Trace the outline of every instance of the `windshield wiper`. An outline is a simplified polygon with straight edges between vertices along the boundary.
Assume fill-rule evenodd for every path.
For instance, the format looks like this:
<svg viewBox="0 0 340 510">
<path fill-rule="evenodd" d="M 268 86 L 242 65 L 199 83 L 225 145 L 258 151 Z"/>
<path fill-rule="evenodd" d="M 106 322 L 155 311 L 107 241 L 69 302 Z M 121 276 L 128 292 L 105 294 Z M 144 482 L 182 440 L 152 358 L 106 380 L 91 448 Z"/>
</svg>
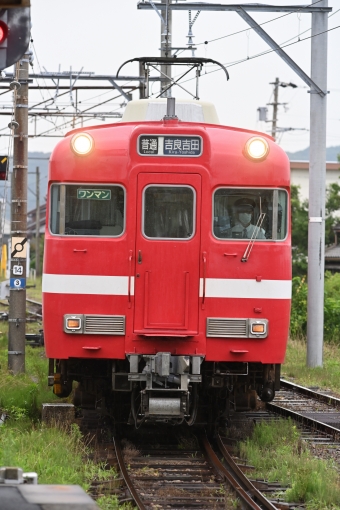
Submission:
<svg viewBox="0 0 340 510">
<path fill-rule="evenodd" d="M 261 213 L 259 216 L 251 237 L 241 260 L 241 262 L 247 262 L 258 234 L 260 231 L 265 215 L 265 213 Z"/>
</svg>

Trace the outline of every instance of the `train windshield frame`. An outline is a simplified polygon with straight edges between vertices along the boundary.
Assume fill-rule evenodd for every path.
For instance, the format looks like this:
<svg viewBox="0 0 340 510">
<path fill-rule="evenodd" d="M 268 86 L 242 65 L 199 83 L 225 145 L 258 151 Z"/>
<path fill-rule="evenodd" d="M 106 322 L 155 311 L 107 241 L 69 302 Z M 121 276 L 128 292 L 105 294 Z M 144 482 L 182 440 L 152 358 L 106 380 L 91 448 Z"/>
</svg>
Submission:
<svg viewBox="0 0 340 510">
<path fill-rule="evenodd" d="M 142 220 L 142 232 L 144 237 L 148 239 L 167 240 L 176 240 L 183 241 L 192 239 L 196 232 L 196 191 L 192 186 L 183 184 L 179 185 L 169 184 L 152 184 L 145 187 L 143 191 Z"/>
<path fill-rule="evenodd" d="M 119 237 L 123 235 L 125 231 L 126 192 L 124 186 L 117 184 L 87 184 L 81 183 L 77 184 L 73 183 L 67 184 L 60 183 L 51 185 L 50 194 L 51 203 L 50 208 L 50 217 L 49 226 L 51 234 L 56 235 L 81 236 Z"/>
<path fill-rule="evenodd" d="M 239 240 L 248 241 L 252 238 L 258 241 L 284 241 L 288 235 L 288 195 L 287 190 L 278 188 L 233 188 L 221 187 L 216 189 L 213 195 L 213 234 L 216 239 L 226 241 L 232 241 Z"/>
</svg>

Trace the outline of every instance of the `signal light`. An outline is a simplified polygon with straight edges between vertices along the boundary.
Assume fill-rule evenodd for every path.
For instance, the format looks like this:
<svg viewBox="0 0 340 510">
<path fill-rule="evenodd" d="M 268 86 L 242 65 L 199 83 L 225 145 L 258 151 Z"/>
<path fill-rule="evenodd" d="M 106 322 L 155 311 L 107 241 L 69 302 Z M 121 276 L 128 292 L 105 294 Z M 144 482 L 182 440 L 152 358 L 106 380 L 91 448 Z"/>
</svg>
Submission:
<svg viewBox="0 0 340 510">
<path fill-rule="evenodd" d="M 7 180 L 8 158 L 7 156 L 1 156 L 0 154 L 0 180 Z"/>
<path fill-rule="evenodd" d="M 20 60 L 28 48 L 30 37 L 31 24 L 30 17 L 30 9 L 28 0 L 21 0 L 19 7 L 17 1 L 15 6 L 10 6 L 11 2 L 0 2 L 1 4 L 5 3 L 7 8 L 0 8 L 0 71 L 7 68 Z M 22 6 L 24 2 L 25 6 Z"/>
<path fill-rule="evenodd" d="M 0 44 L 2 44 L 7 38 L 8 32 L 8 28 L 7 24 L 0 20 Z"/>
<path fill-rule="evenodd" d="M 252 137 L 246 143 L 244 152 L 247 157 L 255 161 L 263 161 L 268 156 L 269 152 L 269 146 L 268 141 L 261 137 Z"/>
<path fill-rule="evenodd" d="M 71 146 L 73 151 L 78 155 L 88 155 L 92 150 L 94 146 L 94 141 L 91 135 L 90 135 L 86 133 L 75 134 L 74 136 L 71 140 Z"/>
</svg>

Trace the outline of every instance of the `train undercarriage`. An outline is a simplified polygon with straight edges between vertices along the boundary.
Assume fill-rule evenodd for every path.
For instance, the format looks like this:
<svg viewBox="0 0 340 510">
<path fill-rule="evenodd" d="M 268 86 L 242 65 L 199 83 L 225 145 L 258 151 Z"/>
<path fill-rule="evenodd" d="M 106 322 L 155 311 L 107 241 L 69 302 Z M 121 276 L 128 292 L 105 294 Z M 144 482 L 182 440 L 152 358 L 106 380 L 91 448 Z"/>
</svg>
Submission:
<svg viewBox="0 0 340 510">
<path fill-rule="evenodd" d="M 104 414 L 109 414 L 117 424 L 129 424 L 138 428 L 144 423 L 159 422 L 176 425 L 187 423 L 187 425 L 216 425 L 222 422 L 226 423 L 230 412 L 256 408 L 257 396 L 263 401 L 267 402 L 272 400 L 280 386 L 280 365 L 255 363 L 206 362 L 203 356 L 177 356 L 167 352 L 160 352 L 153 355 L 128 355 L 126 360 L 104 360 L 84 359 L 50 360 L 49 384 L 53 386 L 54 393 L 60 397 L 66 397 L 74 390 L 74 404 L 79 407 L 98 409 Z M 76 388 L 73 382 L 79 382 Z"/>
</svg>

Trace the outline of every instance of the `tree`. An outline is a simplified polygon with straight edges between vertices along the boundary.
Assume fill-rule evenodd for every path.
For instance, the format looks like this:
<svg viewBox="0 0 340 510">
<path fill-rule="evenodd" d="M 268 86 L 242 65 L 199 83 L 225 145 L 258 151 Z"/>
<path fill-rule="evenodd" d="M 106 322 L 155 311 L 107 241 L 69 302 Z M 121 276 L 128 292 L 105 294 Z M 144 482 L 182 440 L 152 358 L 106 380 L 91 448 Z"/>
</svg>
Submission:
<svg viewBox="0 0 340 510">
<path fill-rule="evenodd" d="M 308 233 L 308 200 L 301 202 L 299 194 L 299 186 L 291 185 L 291 204 L 292 226 L 292 254 L 293 276 L 302 276 L 307 274 Z M 334 243 L 334 234 L 333 227 L 340 222 L 340 181 L 330 184 L 326 191 L 325 230 L 325 242 L 326 246 Z M 340 164 L 340 155 L 338 155 L 338 160 Z"/>
<path fill-rule="evenodd" d="M 299 193 L 299 186 L 293 185 L 291 187 L 291 207 L 292 229 L 292 254 L 293 276 L 302 276 L 307 274 L 307 262 L 308 240 L 308 201 L 306 200 L 301 203 Z"/>
</svg>

